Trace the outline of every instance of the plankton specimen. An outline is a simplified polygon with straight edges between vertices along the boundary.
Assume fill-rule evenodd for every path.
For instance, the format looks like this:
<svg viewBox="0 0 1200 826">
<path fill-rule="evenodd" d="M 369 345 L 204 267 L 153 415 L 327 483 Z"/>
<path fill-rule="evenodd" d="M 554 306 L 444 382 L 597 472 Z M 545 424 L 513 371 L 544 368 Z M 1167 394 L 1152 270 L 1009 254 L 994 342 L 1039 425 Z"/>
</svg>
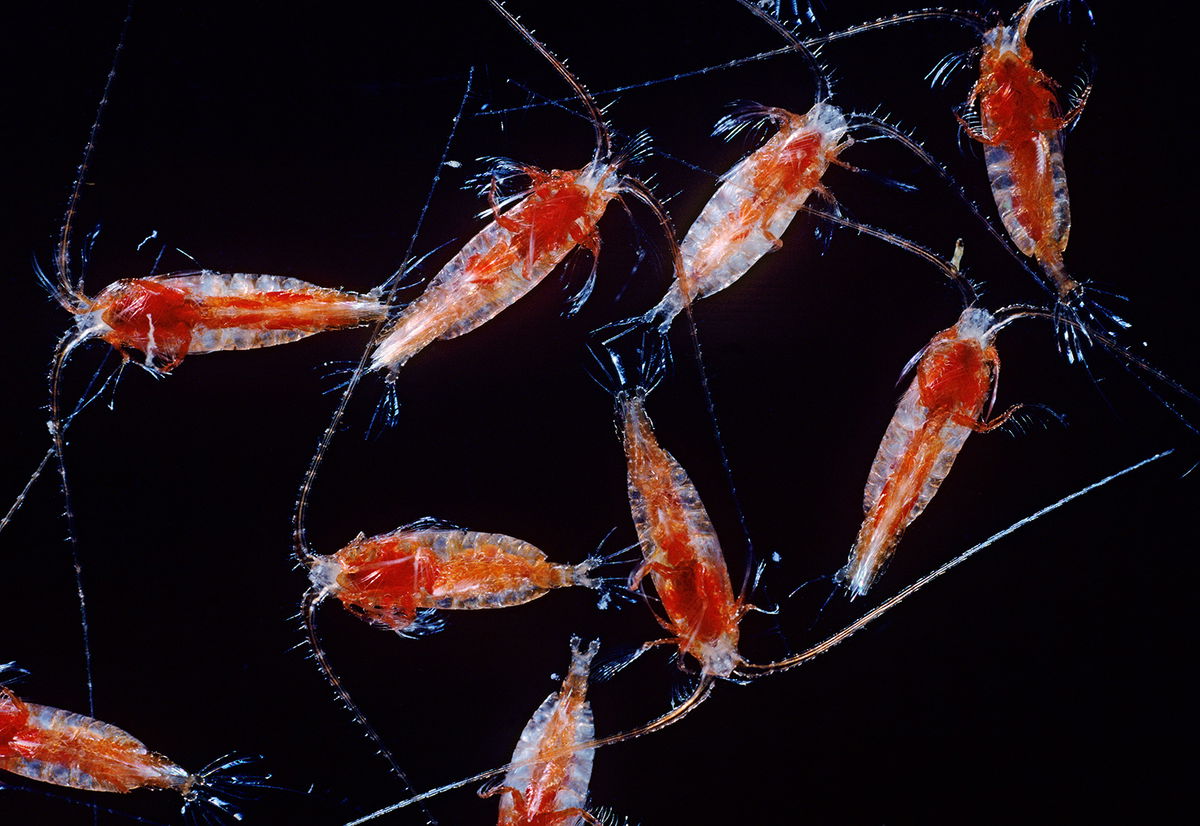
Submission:
<svg viewBox="0 0 1200 826">
<path fill-rule="evenodd" d="M 403 636 L 419 636 L 439 629 L 436 612 L 443 610 L 471 610 L 510 607 L 530 602 L 555 589 L 574 586 L 601 588 L 603 583 L 589 574 L 609 559 L 598 555 L 575 565 L 551 563 L 541 550 L 522 540 L 501 534 L 463 530 L 427 517 L 385 534 L 368 538 L 361 534 L 332 556 L 315 555 L 307 560 L 312 587 L 304 602 L 306 623 L 312 629 L 311 612 L 329 595 L 339 600 L 348 610 Z"/>
<path fill-rule="evenodd" d="M 852 596 L 864 596 L 889 559 L 908 525 L 922 513 L 948 473 L 970 433 L 990 431 L 1006 422 L 1022 405 L 1016 405 L 989 421 L 985 411 L 995 400 L 1000 361 L 993 343 L 998 327 L 996 319 L 986 310 L 968 306 L 954 326 L 935 335 L 915 358 L 915 377 L 901 399 L 872 465 L 865 493 L 866 515 L 847 564 L 837 575 Z"/>
<path fill-rule="evenodd" d="M 594 738 L 593 716 L 586 694 L 590 664 L 599 648 L 599 640 L 594 641 L 584 650 L 577 636 L 571 639 L 572 660 L 560 691 L 551 694 L 536 710 L 522 732 L 511 761 L 514 766 L 497 786 L 480 793 L 483 797 L 502 796 L 498 826 L 577 826 L 585 822 L 594 826 L 604 826 L 600 820 L 585 809 L 595 750 L 578 747 Z"/>
<path fill-rule="evenodd" d="M 364 294 L 323 288 L 295 279 L 269 275 L 225 274 L 206 270 L 117 280 L 92 298 L 84 292 L 83 273 L 73 281 L 70 270 L 73 225 L 95 147 L 102 114 L 106 108 L 132 16 L 125 16 L 97 111 L 70 194 L 55 251 L 53 279 L 37 267 L 37 275 L 53 299 L 75 318 L 75 327 L 60 338 L 50 367 L 50 431 L 59 473 L 81 617 L 90 712 L 92 708 L 93 681 L 86 606 L 65 455 L 65 432 L 68 421 L 60 412 L 60 386 L 65 365 L 76 348 L 93 338 L 103 340 L 122 355 L 123 364 L 133 361 L 157 377 L 165 376 L 189 354 L 260 348 L 289 342 L 327 330 L 355 327 L 385 318 L 388 312 L 380 289 Z M 0 525 L 5 526 L 46 464 L 44 459 Z M 143 354 L 135 361 L 130 354 L 135 352 Z"/>
<path fill-rule="evenodd" d="M 1081 325 L 1060 325 L 1060 343 L 1069 361 L 1084 361 L 1083 348 L 1089 340 L 1089 328 L 1095 323 L 1128 326 L 1122 319 L 1098 305 L 1086 294 L 1089 287 L 1067 274 L 1062 260 L 1071 229 L 1070 205 L 1063 156 L 1063 131 L 1071 126 L 1083 112 L 1091 86 L 1084 88 L 1068 113 L 1061 114 L 1054 81 L 1032 65 L 1033 56 L 1025 38 L 1035 14 L 1060 0 L 1032 0 L 1016 13 L 1012 24 L 996 26 L 984 32 L 978 79 L 970 93 L 966 107 L 978 106 L 978 126 L 969 123 L 960 115 L 958 120 L 969 136 L 984 145 L 984 155 L 993 196 L 1004 227 L 1021 252 L 1037 260 L 1057 294 L 1056 311 Z"/>
<path fill-rule="evenodd" d="M 229 773 L 257 758 L 222 758 L 195 774 L 184 769 L 167 757 L 148 750 L 143 743 L 116 726 L 80 714 L 24 701 L 6 687 L 0 686 L 0 770 L 42 782 L 89 791 L 125 793 L 142 788 L 173 790 L 182 796 L 184 814 L 195 804 L 207 805 L 240 821 L 243 815 L 221 795 L 237 796 L 240 788 L 262 787 L 265 778 Z"/>
<path fill-rule="evenodd" d="M 642 318 L 665 329 L 690 302 L 724 289 L 742 277 L 762 256 L 782 246 L 781 236 L 813 192 L 832 198 L 820 183 L 825 171 L 850 144 L 847 120 L 839 108 L 827 102 L 829 85 L 811 53 L 773 17 L 744 1 L 740 1 L 786 36 L 809 63 L 817 80 L 814 105 L 801 116 L 780 108 L 751 105 L 719 121 L 713 133 L 731 138 L 746 129 L 770 122 L 779 128 L 768 141 L 724 174 L 717 190 L 687 232 L 679 247 L 684 269 L 658 304 Z"/>
</svg>

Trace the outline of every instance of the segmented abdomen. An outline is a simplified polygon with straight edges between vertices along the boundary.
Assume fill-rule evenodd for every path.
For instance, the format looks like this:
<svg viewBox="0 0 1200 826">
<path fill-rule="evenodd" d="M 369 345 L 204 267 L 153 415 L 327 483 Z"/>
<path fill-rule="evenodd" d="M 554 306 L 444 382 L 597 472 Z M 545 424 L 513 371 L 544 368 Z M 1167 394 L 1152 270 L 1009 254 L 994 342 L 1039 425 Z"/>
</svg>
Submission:
<svg viewBox="0 0 1200 826">
<path fill-rule="evenodd" d="M 188 352 L 195 353 L 262 348 L 290 342 L 324 331 L 358 326 L 386 318 L 387 308 L 379 297 L 324 288 L 297 279 L 270 275 L 234 274 L 201 272 L 156 279 L 166 286 L 179 290 L 197 302 L 198 321 L 194 327 Z"/>
<path fill-rule="evenodd" d="M 582 821 L 576 814 L 558 819 L 544 819 L 575 809 L 582 810 L 585 805 L 593 766 L 594 749 L 571 751 L 573 747 L 594 739 L 594 723 L 590 705 L 586 699 L 586 684 L 589 665 L 599 646 L 594 642 L 585 652 L 573 647 L 572 665 L 561 691 L 549 695 L 535 712 L 524 729 L 510 761 L 516 764 L 545 759 L 512 769 L 506 774 L 503 785 L 521 792 L 526 810 L 518 813 L 512 794 L 506 794 L 501 802 L 499 823 L 503 826 L 521 826 L 532 823 L 550 823 L 574 826 Z"/>
<path fill-rule="evenodd" d="M 180 788 L 189 777 L 188 773 L 161 755 L 151 752 L 139 741 L 115 726 L 75 713 L 26 702 L 29 714 L 26 728 L 11 738 L 9 751 L 16 756 L 0 757 L 0 768 L 37 781 L 84 790 L 122 793 L 146 786 L 161 788 Z"/>
<path fill-rule="evenodd" d="M 985 159 L 994 199 L 1003 224 L 1018 248 L 1025 254 L 1045 264 L 1067 248 L 1071 223 L 1068 189 L 1063 161 L 1061 129 L 1035 133 L 1022 139 L 985 146 Z M 985 118 L 985 129 L 991 128 Z"/>
<path fill-rule="evenodd" d="M 931 414 L 921 403 L 919 385 L 915 380 L 904 395 L 888 427 L 872 466 L 865 494 L 865 517 L 847 563 L 838 575 L 852 595 L 865 595 L 894 551 L 906 528 L 921 514 L 944 480 L 971 431 L 970 427 L 954 422 L 948 413 Z"/>
</svg>

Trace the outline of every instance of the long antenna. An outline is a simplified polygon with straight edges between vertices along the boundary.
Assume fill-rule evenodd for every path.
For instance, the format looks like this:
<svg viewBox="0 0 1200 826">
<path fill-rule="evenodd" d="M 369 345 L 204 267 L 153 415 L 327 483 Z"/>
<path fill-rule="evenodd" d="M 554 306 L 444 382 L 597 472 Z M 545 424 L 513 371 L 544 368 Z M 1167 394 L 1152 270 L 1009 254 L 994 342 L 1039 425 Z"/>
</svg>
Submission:
<svg viewBox="0 0 1200 826">
<path fill-rule="evenodd" d="M 929 262 L 942 272 L 959 290 L 965 306 L 973 305 L 977 299 L 974 288 L 957 268 L 948 264 L 928 249 L 912 241 L 869 225 L 853 221 L 817 208 L 801 205 L 800 210 L 841 226 L 884 241 L 907 251 Z"/>
<path fill-rule="evenodd" d="M 855 25 L 839 31 L 805 39 L 805 45 L 811 46 L 831 42 L 853 36 L 860 33 L 915 22 L 933 20 L 941 20 L 958 23 L 970 29 L 978 35 L 982 35 L 986 29 L 986 23 L 982 17 L 972 12 L 940 8 L 929 8 L 902 13 Z"/>
<path fill-rule="evenodd" d="M 122 24 L 117 44 L 94 119 L 89 132 L 82 159 L 76 174 L 61 229 L 55 264 L 60 300 L 72 295 L 81 307 L 88 303 L 83 293 L 82 272 L 76 283 L 72 283 L 69 275 L 71 234 L 77 207 L 95 146 L 102 115 L 108 103 L 110 91 L 116 75 L 119 58 L 123 50 L 132 15 L 133 0 L 130 0 Z"/>
<path fill-rule="evenodd" d="M 380 735 L 355 702 L 332 667 L 331 663 L 320 642 L 316 627 L 315 613 L 324 597 L 324 593 L 313 588 L 304 595 L 301 607 L 301 618 L 307 636 L 307 640 L 315 658 L 338 697 L 358 723 L 363 727 L 368 737 L 376 747 L 379 755 L 383 757 L 393 772 L 401 781 L 406 790 L 411 793 L 413 789 L 411 782 Z M 427 826 L 437 826 L 438 822 L 427 807 L 422 803 L 420 808 L 426 819 Z"/>
<path fill-rule="evenodd" d="M 596 135 L 596 150 L 594 158 L 596 162 L 608 159 L 611 155 L 611 140 L 600 111 L 583 86 L 566 67 L 563 62 L 554 56 L 522 23 L 497 0 L 488 0 L 498 13 L 532 45 L 537 51 L 543 55 L 565 79 L 588 110 Z"/>
<path fill-rule="evenodd" d="M 814 103 L 819 103 L 827 99 L 831 93 L 830 84 L 813 54 L 797 36 L 772 14 L 748 0 L 736 0 L 744 7 L 769 25 L 792 45 L 796 52 L 800 53 L 810 67 L 816 79 L 816 87 L 814 95 Z"/>
</svg>

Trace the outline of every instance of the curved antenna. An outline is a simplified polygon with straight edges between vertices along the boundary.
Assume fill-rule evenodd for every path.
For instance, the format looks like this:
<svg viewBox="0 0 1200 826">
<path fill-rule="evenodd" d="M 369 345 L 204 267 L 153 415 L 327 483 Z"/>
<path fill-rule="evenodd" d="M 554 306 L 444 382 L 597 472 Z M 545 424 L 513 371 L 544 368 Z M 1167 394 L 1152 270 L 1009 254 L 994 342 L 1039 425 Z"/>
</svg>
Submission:
<svg viewBox="0 0 1200 826">
<path fill-rule="evenodd" d="M 308 502 L 316 475 L 330 446 L 335 433 L 345 414 L 352 396 L 365 371 L 372 351 L 369 345 L 364 351 L 352 372 L 329 424 L 323 433 L 315 453 L 305 473 L 293 517 L 293 556 L 301 566 L 315 556 L 308 546 L 305 527 Z M 465 110 L 471 91 L 475 67 L 469 67 L 466 85 L 458 108 L 452 120 L 448 137 L 403 259 L 406 263 L 412 256 L 418 237 L 449 155 L 450 148 Z M 394 277 L 384 297 L 384 306 L 392 306 L 403 279 Z M 386 321 L 382 319 L 371 328 L 370 342 L 375 342 Z"/>
<path fill-rule="evenodd" d="M 334 671 L 326 653 L 321 645 L 316 628 L 315 615 L 316 610 L 325 597 L 325 592 L 310 588 L 305 594 L 301 604 L 301 617 L 309 645 L 315 658 L 329 683 L 341 701 L 377 748 L 378 754 L 384 758 L 391 770 L 401 782 L 407 792 L 412 793 L 414 789 L 407 775 L 401 768 L 381 736 L 368 720 Z M 437 826 L 437 821 L 423 803 L 420 808 L 426 819 L 427 826 Z"/>
<path fill-rule="evenodd" d="M 846 38 L 861 33 L 908 23 L 930 20 L 940 20 L 958 23 L 967 27 L 980 36 L 987 30 L 987 24 L 981 16 L 972 12 L 940 8 L 929 8 L 902 13 L 855 25 L 839 31 L 805 39 L 804 43 L 808 46 L 823 44 Z"/>
<path fill-rule="evenodd" d="M 812 47 L 874 29 L 927 20 L 945 20 L 962 24 L 981 37 L 987 27 L 986 21 L 980 16 L 971 12 L 934 8 L 909 12 L 857 25 L 841 31 L 802 40 L 804 47 Z M 610 95 L 657 86 L 666 83 L 709 74 L 794 53 L 795 49 L 790 46 L 725 61 L 721 63 L 673 74 L 669 76 L 627 84 L 602 90 L 596 94 Z M 528 103 L 516 106 L 492 109 L 477 114 L 481 117 L 501 116 L 564 102 L 569 98 L 554 98 L 541 102 Z"/>
<path fill-rule="evenodd" d="M 498 13 L 544 57 L 548 60 L 572 88 L 588 110 L 596 135 L 596 149 L 593 162 L 598 162 L 611 158 L 611 141 L 609 133 L 598 108 L 583 86 L 566 67 L 562 61 L 557 58 L 510 12 L 497 0 L 488 0 Z"/>
<path fill-rule="evenodd" d="M 1020 40 L 1024 40 L 1034 17 L 1040 11 L 1061 2 L 1061 0 L 1032 0 L 1015 14 L 1017 32 Z"/>
<path fill-rule="evenodd" d="M 132 15 L 133 0 L 129 1 L 117 44 L 94 120 L 91 126 L 81 162 L 76 174 L 60 234 L 55 264 L 57 283 L 55 294 L 56 299 L 65 306 L 72 296 L 75 300 L 77 309 L 89 303 L 83 292 L 83 273 L 74 285 L 69 276 L 70 255 L 69 251 L 74 218 L 95 145 L 102 115 L 108 103 L 109 95 L 116 73 L 119 58 L 124 46 Z"/>
<path fill-rule="evenodd" d="M 75 348 L 92 336 L 92 331 L 85 329 L 69 332 L 62 337 L 56 347 L 50 374 L 50 407 L 51 417 L 48 425 L 53 441 L 53 450 L 56 456 L 64 502 L 64 510 L 79 607 L 84 655 L 89 716 L 95 716 L 93 668 L 86 600 L 83 585 L 82 567 L 75 528 L 65 460 L 65 443 L 59 405 L 61 377 L 66 360 Z"/>
<path fill-rule="evenodd" d="M 816 208 L 802 205 L 801 210 L 839 225 L 887 242 L 926 260 L 940 270 L 958 289 L 963 300 L 964 307 L 973 305 L 977 300 L 977 294 L 967 278 L 963 276 L 955 264 L 948 264 L 928 249 L 914 242 L 902 237 L 868 225 L 852 221 Z M 955 263 L 960 256 L 959 247 L 961 239 L 956 246 Z"/>
<path fill-rule="evenodd" d="M 546 762 L 576 752 L 594 749 L 642 736 L 665 728 L 677 722 L 704 702 L 711 693 L 715 684 L 715 678 L 710 674 L 703 674 L 693 694 L 670 711 L 653 721 L 635 729 L 546 753 L 526 761 L 510 763 L 429 791 L 381 809 L 345 824 L 344 826 L 357 826 L 443 793 L 492 778 L 516 769 Z"/>
<path fill-rule="evenodd" d="M 814 104 L 824 102 L 831 94 L 829 81 L 812 53 L 799 38 L 778 19 L 764 9 L 747 0 L 736 0 L 743 6 L 773 28 L 792 45 L 796 52 L 800 53 L 808 64 L 816 79 L 816 88 L 814 94 Z"/>
<path fill-rule="evenodd" d="M 909 597 L 949 571 L 996 542 L 1041 517 L 1096 489 L 1173 453 L 1175 449 L 1168 449 L 1142 460 L 1066 496 L 1009 526 L 955 557 L 919 579 L 848 626 L 814 646 L 796 655 L 774 662 L 760 665 L 745 663 L 738 667 L 756 672 L 749 677 L 756 678 L 788 670 L 798 666 L 833 648 Z"/>
</svg>

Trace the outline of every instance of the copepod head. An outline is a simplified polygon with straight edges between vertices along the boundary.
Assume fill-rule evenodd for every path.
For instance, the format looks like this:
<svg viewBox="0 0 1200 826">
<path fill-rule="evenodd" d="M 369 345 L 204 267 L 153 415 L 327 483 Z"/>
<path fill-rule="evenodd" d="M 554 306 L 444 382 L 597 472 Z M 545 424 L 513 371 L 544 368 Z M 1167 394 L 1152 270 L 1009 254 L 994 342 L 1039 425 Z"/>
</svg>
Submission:
<svg viewBox="0 0 1200 826">
<path fill-rule="evenodd" d="M 990 312 L 985 309 L 976 307 L 968 307 L 962 313 L 956 325 L 956 330 L 960 339 L 975 339 L 984 347 L 989 346 L 994 338 L 996 319 Z"/>
<path fill-rule="evenodd" d="M 984 49 L 980 67 L 983 72 L 995 71 L 1005 60 L 1014 60 L 1026 65 L 1032 58 L 1032 54 L 1026 43 L 1019 27 L 999 25 L 985 32 L 983 38 Z"/>
<path fill-rule="evenodd" d="M 844 114 L 840 108 L 827 102 L 817 102 L 804 117 L 810 127 L 819 131 L 824 135 L 826 143 L 837 143 L 848 130 L 848 125 Z"/>
<path fill-rule="evenodd" d="M 137 350 L 146 354 L 144 367 L 160 375 L 169 372 L 182 360 L 190 345 L 192 327 L 197 319 L 197 309 L 184 291 L 154 279 L 121 279 L 106 287 L 94 300 L 95 309 L 79 316 L 77 323 L 92 336 L 100 337 L 120 351 Z"/>
<path fill-rule="evenodd" d="M 320 595 L 335 595 L 342 589 L 338 582 L 338 577 L 342 571 L 342 565 L 336 556 L 314 556 L 309 564 L 309 579 L 315 591 Z"/>
<path fill-rule="evenodd" d="M 724 679 L 730 678 L 736 668 L 744 662 L 737 649 L 737 635 L 735 630 L 723 634 L 712 640 L 696 644 L 693 653 L 702 664 L 704 673 Z"/>
<path fill-rule="evenodd" d="M 620 167 L 625 159 L 619 158 L 615 160 L 594 160 L 576 173 L 568 173 L 575 175 L 574 183 L 587 192 L 592 199 L 599 198 L 605 204 L 619 193 L 621 180 Z"/>
</svg>

